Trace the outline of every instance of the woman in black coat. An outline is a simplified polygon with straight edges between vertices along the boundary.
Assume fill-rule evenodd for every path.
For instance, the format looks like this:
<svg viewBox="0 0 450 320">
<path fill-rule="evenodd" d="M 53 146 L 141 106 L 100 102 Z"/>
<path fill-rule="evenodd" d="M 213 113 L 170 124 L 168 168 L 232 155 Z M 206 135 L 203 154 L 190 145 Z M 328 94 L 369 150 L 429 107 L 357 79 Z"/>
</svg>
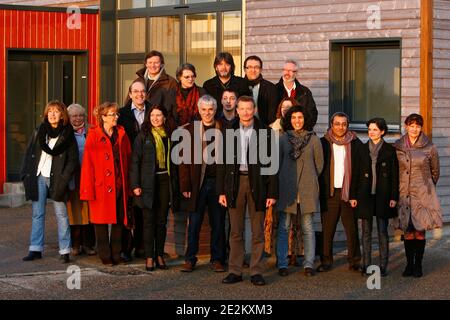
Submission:
<svg viewBox="0 0 450 320">
<path fill-rule="evenodd" d="M 366 275 L 367 267 L 371 266 L 372 228 L 373 217 L 375 216 L 377 221 L 380 258 L 380 269 L 382 277 L 387 275 L 389 239 L 388 234 L 388 223 L 390 218 L 394 218 L 397 214 L 395 207 L 397 203 L 399 194 L 399 178 L 398 163 L 395 148 L 384 141 L 383 137 L 387 132 L 388 129 L 384 118 L 373 118 L 366 123 L 368 129 L 369 141 L 359 148 L 355 163 L 352 163 L 352 177 L 350 191 L 350 204 L 355 210 L 356 217 L 362 220 L 362 230 L 363 260 L 362 273 Z"/>
<path fill-rule="evenodd" d="M 175 190 L 177 186 L 177 171 L 170 159 L 171 145 L 170 136 L 173 128 L 172 123 L 165 108 L 155 105 L 150 108 L 147 118 L 143 124 L 141 131 L 134 142 L 130 171 L 130 186 L 136 199 L 137 205 L 143 209 L 144 241 L 144 246 L 146 261 L 146 271 L 154 271 L 156 258 L 156 266 L 160 269 L 168 269 L 163 257 L 166 234 L 167 217 L 170 204 L 175 212 L 177 208 Z"/>
<path fill-rule="evenodd" d="M 46 105 L 43 115 L 44 121 L 34 132 L 27 149 L 21 171 L 21 178 L 24 184 L 26 200 L 32 200 L 32 227 L 30 241 L 29 254 L 22 260 L 29 261 L 41 258 L 44 247 L 44 234 L 46 207 L 47 198 L 52 199 L 55 211 L 58 229 L 59 252 L 65 263 L 69 263 L 69 255 L 71 247 L 70 227 L 67 212 L 66 203 L 69 194 L 68 185 L 79 163 L 78 154 L 78 148 L 65 104 L 58 101 L 51 101 Z"/>
</svg>

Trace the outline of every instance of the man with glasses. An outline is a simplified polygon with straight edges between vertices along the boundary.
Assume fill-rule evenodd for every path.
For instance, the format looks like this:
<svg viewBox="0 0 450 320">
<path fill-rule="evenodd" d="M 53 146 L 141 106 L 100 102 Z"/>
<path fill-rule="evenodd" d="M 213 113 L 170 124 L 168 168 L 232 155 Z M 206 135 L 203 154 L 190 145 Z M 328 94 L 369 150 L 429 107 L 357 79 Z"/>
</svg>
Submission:
<svg viewBox="0 0 450 320">
<path fill-rule="evenodd" d="M 123 126 L 130 142 L 131 148 L 134 146 L 134 141 L 137 136 L 150 108 L 150 104 L 146 99 L 146 90 L 144 81 L 142 79 L 138 78 L 129 86 L 128 95 L 125 105 L 119 110 L 119 115 L 118 124 Z M 131 253 L 134 246 L 135 250 L 134 255 L 137 257 L 144 257 L 143 232 L 143 220 L 142 211 L 139 206 L 134 206 L 135 223 L 134 236 L 134 240 L 130 230 L 124 229 L 124 233 L 122 236 L 123 244 L 122 253 L 122 257 L 126 262 L 131 261 Z M 131 197 L 129 201 L 133 200 Z"/>
<path fill-rule="evenodd" d="M 253 55 L 246 58 L 244 62 L 245 79 L 249 88 L 252 92 L 252 95 L 256 105 L 256 115 L 262 123 L 267 126 L 276 120 L 276 115 L 278 103 L 278 98 L 277 87 L 271 82 L 264 79 L 261 73 L 263 66 L 262 60 L 257 56 Z"/>
<path fill-rule="evenodd" d="M 234 75 L 235 67 L 233 56 L 227 52 L 221 52 L 215 57 L 214 66 L 216 76 L 204 82 L 203 87 L 209 95 L 213 96 L 216 99 L 218 106 L 216 117 L 222 112 L 222 107 L 221 103 L 222 94 L 225 89 L 231 89 L 235 91 L 239 97 L 243 95 L 247 95 L 251 96 L 251 92 L 248 87 L 246 82 L 243 78 Z"/>
<path fill-rule="evenodd" d="M 357 221 L 349 202 L 349 195 L 351 180 L 352 165 L 355 165 L 357 150 L 361 147 L 362 143 L 357 136 L 355 132 L 349 130 L 349 116 L 342 112 L 337 112 L 331 118 L 330 127 L 321 140 L 324 157 L 324 168 L 319 178 L 320 192 L 320 203 L 323 238 L 323 253 L 321 257 L 321 264 L 317 269 L 318 272 L 326 272 L 331 270 L 333 262 L 333 240 L 338 222 L 340 218 L 344 227 L 346 235 L 348 254 L 347 252 L 348 268 L 352 271 L 359 271 L 360 265 L 361 255 L 359 243 Z"/>
<path fill-rule="evenodd" d="M 296 78 L 298 70 L 298 63 L 295 61 L 290 59 L 285 61 L 283 70 L 283 74 L 276 86 L 278 90 L 278 96 L 279 102 L 284 98 L 294 98 L 298 101 L 299 105 L 305 107 L 306 111 L 309 115 L 313 128 L 317 121 L 318 113 L 315 102 L 311 93 L 310 89 L 300 83 Z"/>
</svg>

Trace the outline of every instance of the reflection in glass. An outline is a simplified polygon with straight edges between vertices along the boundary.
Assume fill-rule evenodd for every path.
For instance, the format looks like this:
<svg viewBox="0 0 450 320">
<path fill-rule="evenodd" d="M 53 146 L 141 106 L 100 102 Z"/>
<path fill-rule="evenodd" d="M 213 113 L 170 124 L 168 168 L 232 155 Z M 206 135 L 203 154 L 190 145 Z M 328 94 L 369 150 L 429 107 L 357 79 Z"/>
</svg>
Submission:
<svg viewBox="0 0 450 320">
<path fill-rule="evenodd" d="M 131 83 L 137 78 L 136 71 L 143 67 L 143 64 L 121 64 L 120 67 L 120 83 L 119 100 L 118 102 L 120 106 L 124 103 L 128 93 L 128 89 Z"/>
<path fill-rule="evenodd" d="M 201 86 L 205 80 L 209 79 L 215 75 L 213 64 L 216 53 L 216 13 L 206 13 L 204 14 L 195 14 L 186 16 L 186 45 L 187 61 L 195 66 L 197 71 L 197 84 Z"/>
<path fill-rule="evenodd" d="M 242 46 L 241 29 L 241 11 L 235 11 L 233 12 L 227 12 L 223 14 L 223 50 L 232 54 L 236 67 L 235 74 L 240 76 L 242 73 L 242 65 L 241 50 Z"/>
<path fill-rule="evenodd" d="M 151 6 L 153 7 L 162 6 L 171 5 L 175 5 L 180 4 L 180 0 L 151 0 Z"/>
<path fill-rule="evenodd" d="M 118 0 L 118 9 L 124 9 L 141 8 L 145 8 L 146 6 L 146 0 Z"/>
<path fill-rule="evenodd" d="M 373 117 L 382 115 L 388 123 L 398 123 L 400 120 L 400 96 L 400 56 L 399 49 L 395 48 L 352 48 L 350 58 L 351 71 L 350 80 L 350 98 L 352 101 L 352 107 L 353 121 L 359 122 L 363 122 Z"/>
<path fill-rule="evenodd" d="M 150 18 L 150 29 L 149 36 L 150 50 L 156 50 L 162 52 L 165 62 L 165 69 L 168 74 L 174 77 L 176 69 L 180 63 L 180 21 L 179 16 L 169 16 L 167 17 L 156 17 Z"/>
<path fill-rule="evenodd" d="M 145 52 L 145 41 L 146 33 L 145 22 L 145 18 L 138 18 L 134 19 L 126 19 L 118 20 L 118 53 L 134 53 Z"/>
</svg>

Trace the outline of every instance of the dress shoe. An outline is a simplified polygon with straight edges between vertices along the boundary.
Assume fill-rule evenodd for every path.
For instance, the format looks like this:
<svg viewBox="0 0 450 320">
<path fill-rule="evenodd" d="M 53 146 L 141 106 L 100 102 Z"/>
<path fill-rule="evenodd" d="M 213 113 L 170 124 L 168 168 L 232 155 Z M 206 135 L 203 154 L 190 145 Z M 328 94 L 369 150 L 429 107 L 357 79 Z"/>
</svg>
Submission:
<svg viewBox="0 0 450 320">
<path fill-rule="evenodd" d="M 69 263 L 70 261 L 70 257 L 68 253 L 66 254 L 62 254 L 61 257 L 63 261 L 63 263 Z"/>
<path fill-rule="evenodd" d="M 417 278 L 419 278 L 423 276 L 422 265 L 415 264 L 413 270 L 413 276 Z"/>
<path fill-rule="evenodd" d="M 41 259 L 42 257 L 42 253 L 38 251 L 29 251 L 28 255 L 23 258 L 23 261 L 31 261 L 35 259 Z"/>
<path fill-rule="evenodd" d="M 239 276 L 233 273 L 229 273 L 222 281 L 222 283 L 227 284 L 232 284 L 243 281 L 243 279 L 241 275 Z"/>
<path fill-rule="evenodd" d="M 194 264 L 188 261 L 186 261 L 182 267 L 181 272 L 192 272 L 194 270 L 195 266 Z"/>
<path fill-rule="evenodd" d="M 225 272 L 225 268 L 223 264 L 219 261 L 215 261 L 211 263 L 211 269 L 215 272 L 219 272 L 217 273 L 224 272 Z"/>
<path fill-rule="evenodd" d="M 266 284 L 266 283 L 262 275 L 258 274 L 256 275 L 251 276 L 251 281 L 253 285 L 258 286 L 262 286 Z"/>
<path fill-rule="evenodd" d="M 147 258 L 146 261 L 145 269 L 146 271 L 150 271 L 150 272 L 155 270 L 155 264 L 153 259 L 151 258 Z"/>
<path fill-rule="evenodd" d="M 322 264 L 318 266 L 316 270 L 318 272 L 326 272 L 330 271 L 332 267 L 331 266 L 331 265 Z"/>
<path fill-rule="evenodd" d="M 164 258 L 162 256 L 158 256 L 157 259 L 156 265 L 158 269 L 164 270 L 168 270 L 169 269 L 165 262 Z"/>
<path fill-rule="evenodd" d="M 305 276 L 309 277 L 314 276 L 314 272 L 313 268 L 309 267 L 306 267 L 304 270 L 304 272 Z"/>
<path fill-rule="evenodd" d="M 402 274 L 403 277 L 409 277 L 413 276 L 413 265 L 408 264 L 404 270 Z"/>
<path fill-rule="evenodd" d="M 279 276 L 285 277 L 283 276 L 288 276 L 289 273 L 287 268 L 280 268 L 278 271 Z"/>
</svg>

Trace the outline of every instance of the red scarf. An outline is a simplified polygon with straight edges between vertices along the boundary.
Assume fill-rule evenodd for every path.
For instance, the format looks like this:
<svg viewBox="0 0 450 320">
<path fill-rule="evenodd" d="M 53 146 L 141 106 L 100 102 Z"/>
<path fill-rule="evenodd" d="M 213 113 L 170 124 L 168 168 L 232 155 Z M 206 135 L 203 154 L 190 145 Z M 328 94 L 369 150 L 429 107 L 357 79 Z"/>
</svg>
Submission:
<svg viewBox="0 0 450 320">
<path fill-rule="evenodd" d="M 179 122 L 178 120 L 178 125 L 180 126 L 190 122 L 195 119 L 198 114 L 198 108 L 197 103 L 199 99 L 199 91 L 195 83 L 187 96 L 185 100 L 181 91 L 181 86 L 177 86 L 176 97 L 177 111 Z"/>
</svg>

